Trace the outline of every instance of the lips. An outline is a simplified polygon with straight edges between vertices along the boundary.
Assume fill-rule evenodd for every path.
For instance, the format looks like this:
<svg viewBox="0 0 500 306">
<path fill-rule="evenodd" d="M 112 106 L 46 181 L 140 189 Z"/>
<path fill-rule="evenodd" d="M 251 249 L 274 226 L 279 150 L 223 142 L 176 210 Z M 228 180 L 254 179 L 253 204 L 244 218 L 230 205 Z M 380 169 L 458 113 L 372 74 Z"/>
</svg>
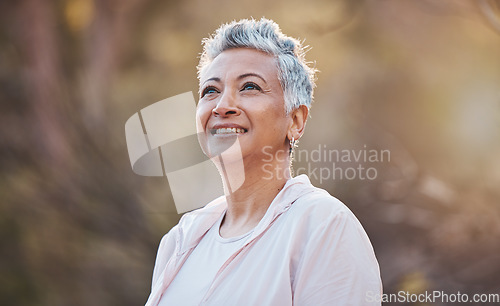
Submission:
<svg viewBox="0 0 500 306">
<path fill-rule="evenodd" d="M 237 128 L 222 128 L 214 130 L 213 134 L 232 134 L 236 133 L 237 134 L 241 134 L 247 132 L 243 129 Z"/>
<path fill-rule="evenodd" d="M 219 124 L 215 125 L 210 129 L 209 130 L 212 135 L 232 135 L 236 134 L 237 135 L 246 133 L 248 130 L 238 125 L 234 124 Z"/>
</svg>

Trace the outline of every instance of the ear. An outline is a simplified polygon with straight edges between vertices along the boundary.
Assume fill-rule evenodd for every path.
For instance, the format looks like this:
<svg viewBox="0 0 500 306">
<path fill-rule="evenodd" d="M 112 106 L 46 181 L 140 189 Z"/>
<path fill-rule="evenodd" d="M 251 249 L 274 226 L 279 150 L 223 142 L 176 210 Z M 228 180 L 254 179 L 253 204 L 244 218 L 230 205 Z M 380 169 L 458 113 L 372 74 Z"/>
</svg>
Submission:
<svg viewBox="0 0 500 306">
<path fill-rule="evenodd" d="M 309 110 L 308 110 L 307 106 L 303 105 L 300 105 L 297 109 L 293 110 L 291 114 L 292 123 L 288 130 L 287 137 L 288 135 L 288 139 L 292 139 L 292 137 L 296 140 L 298 140 L 302 135 L 303 134 L 307 119 Z"/>
</svg>

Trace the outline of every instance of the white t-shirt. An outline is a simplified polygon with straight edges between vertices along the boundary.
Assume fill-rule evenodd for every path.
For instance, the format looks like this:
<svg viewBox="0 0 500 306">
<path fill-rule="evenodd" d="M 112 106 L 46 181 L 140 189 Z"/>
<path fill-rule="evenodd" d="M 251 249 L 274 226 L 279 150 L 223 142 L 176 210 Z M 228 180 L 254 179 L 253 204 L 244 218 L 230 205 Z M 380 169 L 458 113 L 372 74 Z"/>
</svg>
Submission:
<svg viewBox="0 0 500 306">
<path fill-rule="evenodd" d="M 217 231 L 222 217 L 228 207 L 224 197 L 218 198 L 203 208 L 184 215 L 179 222 L 161 241 L 153 274 L 152 290 L 146 306 L 157 306 L 161 302 L 167 305 L 193 305 L 216 306 L 224 305 L 295 306 L 320 306 L 340 305 L 344 306 L 381 305 L 379 298 L 382 290 L 379 268 L 372 246 L 361 224 L 345 205 L 325 191 L 312 186 L 305 174 L 289 180 L 272 202 L 263 218 L 248 236 L 232 244 L 230 250 L 225 250 Z"/>
<path fill-rule="evenodd" d="M 221 267 L 231 255 L 241 248 L 249 237 L 253 230 L 245 234 L 239 236 L 228 238 L 222 238 L 219 231 L 222 220 L 225 215 L 225 212 L 211 228 L 192 252 L 172 282 L 163 295 L 158 306 L 165 306 L 180 305 L 184 306 L 199 305 L 207 292 L 214 278 Z"/>
</svg>

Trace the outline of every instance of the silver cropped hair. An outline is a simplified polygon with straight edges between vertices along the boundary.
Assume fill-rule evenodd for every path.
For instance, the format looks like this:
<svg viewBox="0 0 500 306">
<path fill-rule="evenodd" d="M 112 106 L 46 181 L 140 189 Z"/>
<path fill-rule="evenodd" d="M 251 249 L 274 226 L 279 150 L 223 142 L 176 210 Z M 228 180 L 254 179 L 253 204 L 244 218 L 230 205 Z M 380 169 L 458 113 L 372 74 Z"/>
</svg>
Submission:
<svg viewBox="0 0 500 306">
<path fill-rule="evenodd" d="M 259 50 L 267 53 L 277 58 L 278 78 L 283 90 L 287 114 L 301 105 L 305 105 L 310 108 L 313 98 L 313 90 L 315 86 L 315 75 L 316 69 L 309 66 L 305 59 L 306 48 L 297 40 L 287 36 L 282 33 L 278 25 L 274 21 L 263 18 L 261 20 L 245 19 L 224 24 L 216 30 L 215 34 L 210 37 L 203 40 L 203 50 L 198 67 L 198 78 L 200 78 L 211 63 L 219 54 L 226 50 L 236 48 L 249 48 Z"/>
</svg>

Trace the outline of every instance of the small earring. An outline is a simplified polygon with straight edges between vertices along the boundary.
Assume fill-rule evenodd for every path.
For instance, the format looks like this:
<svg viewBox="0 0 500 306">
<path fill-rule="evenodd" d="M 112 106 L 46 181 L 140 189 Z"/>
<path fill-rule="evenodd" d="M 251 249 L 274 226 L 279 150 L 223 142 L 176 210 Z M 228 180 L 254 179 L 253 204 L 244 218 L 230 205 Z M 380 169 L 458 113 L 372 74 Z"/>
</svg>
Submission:
<svg viewBox="0 0 500 306">
<path fill-rule="evenodd" d="M 296 144 L 296 141 L 293 136 L 292 139 L 290 141 L 290 145 L 289 154 L 291 155 L 294 148 Z"/>
</svg>

